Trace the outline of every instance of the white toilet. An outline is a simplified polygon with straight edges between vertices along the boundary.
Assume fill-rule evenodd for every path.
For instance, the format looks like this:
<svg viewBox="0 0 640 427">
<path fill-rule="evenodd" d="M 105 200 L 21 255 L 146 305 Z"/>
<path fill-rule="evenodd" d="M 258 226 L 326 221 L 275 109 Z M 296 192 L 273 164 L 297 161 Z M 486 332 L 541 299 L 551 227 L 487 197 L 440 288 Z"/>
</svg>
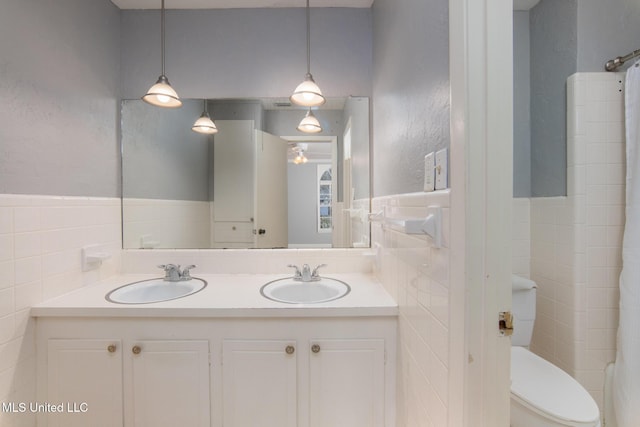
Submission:
<svg viewBox="0 0 640 427">
<path fill-rule="evenodd" d="M 514 333 L 512 337 L 511 364 L 511 427 L 600 427 L 599 409 L 592 397 L 576 380 L 559 368 L 528 350 L 532 335 L 535 318 L 536 292 L 536 285 L 533 281 L 513 275 L 512 310 L 514 318 Z"/>
</svg>

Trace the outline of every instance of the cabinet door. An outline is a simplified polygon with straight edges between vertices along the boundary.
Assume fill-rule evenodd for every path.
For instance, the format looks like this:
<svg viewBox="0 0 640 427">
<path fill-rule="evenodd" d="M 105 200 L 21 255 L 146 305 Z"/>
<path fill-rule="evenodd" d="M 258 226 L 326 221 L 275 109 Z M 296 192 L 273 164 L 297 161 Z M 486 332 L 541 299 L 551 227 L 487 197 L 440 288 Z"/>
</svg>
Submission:
<svg viewBox="0 0 640 427">
<path fill-rule="evenodd" d="M 122 352 L 120 340 L 88 339 L 52 339 L 48 341 L 47 358 L 47 403 L 58 405 L 62 404 L 62 412 L 56 413 L 35 409 L 39 413 L 46 412 L 47 427 L 83 427 L 87 426 L 100 427 L 111 427 L 122 426 L 123 406 L 122 383 Z"/>
<path fill-rule="evenodd" d="M 257 340 L 225 340 L 223 344 L 223 426 L 228 427 L 295 427 L 297 423 L 296 349 L 295 342 L 276 340 L 265 341 Z"/>
<path fill-rule="evenodd" d="M 309 353 L 310 384 L 309 405 L 309 427 L 346 427 L 350 426 L 369 427 L 382 427 L 384 423 L 384 340 L 372 339 L 362 340 L 314 340 L 310 343 L 311 349 Z"/>
<path fill-rule="evenodd" d="M 132 371 L 130 381 L 133 399 L 129 419 L 133 418 L 133 423 L 127 421 L 127 425 L 138 427 L 174 427 L 178 426 L 201 427 L 210 427 L 209 341 L 139 341 L 129 349 L 132 360 Z"/>
</svg>

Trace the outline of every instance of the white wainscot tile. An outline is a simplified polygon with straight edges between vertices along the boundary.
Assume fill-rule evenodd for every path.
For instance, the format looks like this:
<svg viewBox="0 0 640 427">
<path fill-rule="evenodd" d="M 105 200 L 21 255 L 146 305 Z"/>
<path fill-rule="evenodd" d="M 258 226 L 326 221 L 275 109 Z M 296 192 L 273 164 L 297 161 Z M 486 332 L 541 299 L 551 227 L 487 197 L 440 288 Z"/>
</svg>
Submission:
<svg viewBox="0 0 640 427">
<path fill-rule="evenodd" d="M 14 239 L 12 234 L 0 234 L 0 262 L 11 261 L 14 257 Z"/>
<path fill-rule="evenodd" d="M 0 234 L 7 234 L 13 232 L 13 208 L 7 207 L 0 207 Z"/>
<path fill-rule="evenodd" d="M 14 265 L 14 269 L 15 284 L 18 285 L 35 281 L 41 279 L 41 257 L 29 257 L 15 260 Z"/>
<path fill-rule="evenodd" d="M 41 230 L 41 208 L 37 207 L 16 207 L 14 210 L 14 232 L 18 233 L 23 232 L 37 231 Z"/>
<path fill-rule="evenodd" d="M 0 317 L 9 316 L 7 315 L 13 314 L 15 305 L 14 301 L 14 294 L 15 296 L 14 287 L 6 289 L 0 290 Z"/>
<path fill-rule="evenodd" d="M 43 300 L 42 285 L 41 280 L 36 281 L 15 286 L 15 305 L 16 311 L 28 308 L 39 303 Z"/>
<path fill-rule="evenodd" d="M 0 318 L 0 345 L 5 343 L 9 341 L 14 338 L 15 324 L 15 314 L 11 313 Z"/>
<path fill-rule="evenodd" d="M 42 250 L 41 237 L 41 233 L 20 233 L 15 235 L 15 247 L 15 257 L 16 259 L 36 256 L 41 254 Z"/>
</svg>

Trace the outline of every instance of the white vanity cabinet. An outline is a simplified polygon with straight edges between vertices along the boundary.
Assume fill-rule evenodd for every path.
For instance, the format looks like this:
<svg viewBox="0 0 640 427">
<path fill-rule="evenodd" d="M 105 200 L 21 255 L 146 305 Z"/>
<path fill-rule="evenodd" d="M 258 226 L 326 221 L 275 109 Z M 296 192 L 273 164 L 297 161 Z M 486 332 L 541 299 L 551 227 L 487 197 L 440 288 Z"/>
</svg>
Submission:
<svg viewBox="0 0 640 427">
<path fill-rule="evenodd" d="M 295 340 L 225 340 L 223 344 L 222 366 L 223 398 L 223 426 L 228 427 L 272 425 L 282 427 L 297 427 L 297 358 Z"/>
<path fill-rule="evenodd" d="M 109 427 L 121 426 L 123 413 L 122 362 L 121 339 L 49 339 L 46 344 L 46 366 L 46 399 L 39 398 L 38 402 L 63 405 L 61 412 L 45 413 L 36 408 L 40 416 L 39 424 L 51 427 L 82 427 L 86 426 Z M 80 411 L 71 413 L 70 409 Z"/>
<path fill-rule="evenodd" d="M 393 427 L 395 420 L 395 340 L 396 318 L 392 316 L 316 317 L 97 317 L 41 317 L 37 318 L 38 402 L 87 402 L 87 413 L 38 414 L 38 426 L 161 427 L 166 426 L 217 427 L 274 426 L 289 427 Z"/>
<path fill-rule="evenodd" d="M 209 343 L 205 340 L 190 340 L 180 341 L 158 340 L 151 341 L 143 340 L 131 346 L 131 373 L 125 371 L 124 389 L 132 395 L 125 394 L 125 402 L 131 402 L 125 405 L 125 425 L 139 427 L 170 427 L 181 426 L 206 427 L 210 426 L 210 398 Z"/>
<path fill-rule="evenodd" d="M 309 427 L 343 426 L 384 427 L 385 406 L 385 343 L 383 339 L 320 339 L 310 341 L 309 368 Z"/>
<path fill-rule="evenodd" d="M 307 337 L 299 340 L 224 340 L 223 345 L 222 372 L 223 388 L 223 426 L 230 427 L 268 425 L 288 427 L 338 427 L 342 426 L 385 427 L 385 380 L 392 382 L 392 378 L 385 378 L 385 339 L 314 339 Z"/>
<path fill-rule="evenodd" d="M 62 330 L 38 341 L 38 401 L 61 406 L 63 412 L 38 411 L 38 425 L 52 427 L 120 427 L 124 426 L 149 427 L 173 427 L 180 425 L 210 427 L 209 340 L 137 340 L 120 333 L 117 338 L 85 338 L 82 325 L 67 325 L 63 322 L 59 325 L 72 334 Z M 77 338 L 71 338 L 75 329 Z"/>
</svg>

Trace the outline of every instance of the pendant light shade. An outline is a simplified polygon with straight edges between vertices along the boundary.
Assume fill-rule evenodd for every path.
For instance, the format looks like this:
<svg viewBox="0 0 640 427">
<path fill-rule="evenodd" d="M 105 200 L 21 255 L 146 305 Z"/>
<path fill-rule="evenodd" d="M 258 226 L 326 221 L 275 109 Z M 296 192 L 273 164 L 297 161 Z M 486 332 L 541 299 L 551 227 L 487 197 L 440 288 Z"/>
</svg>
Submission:
<svg viewBox="0 0 640 427">
<path fill-rule="evenodd" d="M 162 74 L 155 83 L 142 98 L 142 100 L 152 105 L 168 108 L 179 108 L 182 104 L 176 92 L 171 86 L 167 78 Z"/>
<path fill-rule="evenodd" d="M 325 99 L 319 87 L 315 82 L 311 74 L 307 73 L 303 82 L 297 86 L 293 94 L 291 95 L 290 100 L 297 105 L 306 106 L 319 106 L 325 103 Z"/>
<path fill-rule="evenodd" d="M 322 131 L 321 125 L 318 120 L 309 108 L 307 113 L 298 126 L 296 130 L 307 133 L 318 133 Z"/>
<path fill-rule="evenodd" d="M 310 9 L 309 0 L 306 0 L 307 48 L 307 72 L 304 81 L 297 86 L 290 98 L 291 102 L 298 105 L 310 107 L 315 106 L 319 106 L 325 103 L 325 99 L 319 87 L 315 82 L 310 71 Z"/>
<path fill-rule="evenodd" d="M 161 51 L 162 73 L 156 82 L 147 92 L 142 98 L 142 100 L 152 105 L 168 108 L 176 108 L 181 107 L 182 103 L 176 92 L 171 86 L 165 74 L 165 1 L 162 0 L 161 5 Z"/>
<path fill-rule="evenodd" d="M 218 130 L 215 124 L 210 117 L 207 111 L 207 102 L 208 101 L 204 100 L 204 110 L 202 114 L 195 122 L 192 127 L 192 131 L 204 134 L 210 134 L 208 135 L 214 134 L 218 132 Z"/>
</svg>

